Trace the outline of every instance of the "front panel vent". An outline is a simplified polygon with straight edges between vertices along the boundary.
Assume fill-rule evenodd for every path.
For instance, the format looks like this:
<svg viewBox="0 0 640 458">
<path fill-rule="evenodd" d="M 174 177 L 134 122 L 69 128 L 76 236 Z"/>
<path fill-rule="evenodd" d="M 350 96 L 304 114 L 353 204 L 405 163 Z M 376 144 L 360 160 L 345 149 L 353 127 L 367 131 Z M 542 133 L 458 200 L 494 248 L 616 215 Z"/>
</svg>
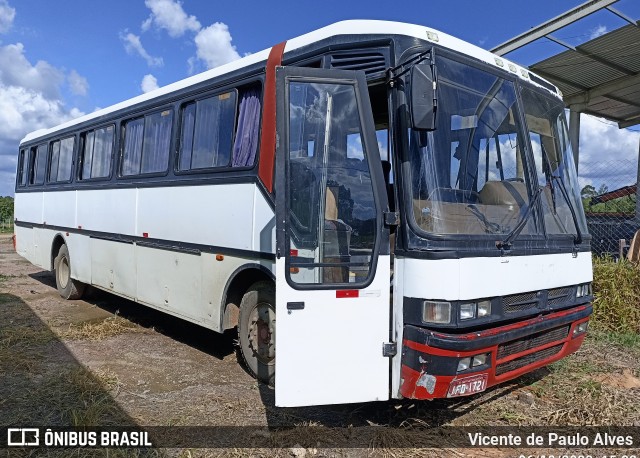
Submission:
<svg viewBox="0 0 640 458">
<path fill-rule="evenodd" d="M 375 73 L 384 72 L 388 66 L 387 58 L 382 52 L 376 51 L 357 51 L 355 52 L 336 53 L 332 55 L 330 60 L 331 68 L 347 70 L 363 70 L 367 76 Z"/>
</svg>

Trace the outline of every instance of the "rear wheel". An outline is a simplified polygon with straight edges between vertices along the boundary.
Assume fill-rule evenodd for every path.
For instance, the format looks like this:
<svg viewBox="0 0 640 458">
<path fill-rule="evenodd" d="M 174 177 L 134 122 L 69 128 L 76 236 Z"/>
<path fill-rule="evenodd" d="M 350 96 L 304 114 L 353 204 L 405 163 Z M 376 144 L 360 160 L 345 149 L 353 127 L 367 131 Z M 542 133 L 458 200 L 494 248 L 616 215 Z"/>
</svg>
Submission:
<svg viewBox="0 0 640 458">
<path fill-rule="evenodd" d="M 253 284 L 243 297 L 240 307 L 238 328 L 240 351 L 246 366 L 251 374 L 261 382 L 273 385 L 275 380 L 275 289 L 273 283 L 266 281 Z"/>
<path fill-rule="evenodd" d="M 54 260 L 54 269 L 57 289 L 60 295 L 65 299 L 73 300 L 80 299 L 84 292 L 85 284 L 71 278 L 71 264 L 68 247 L 64 243 L 60 248 L 58 254 Z"/>
</svg>

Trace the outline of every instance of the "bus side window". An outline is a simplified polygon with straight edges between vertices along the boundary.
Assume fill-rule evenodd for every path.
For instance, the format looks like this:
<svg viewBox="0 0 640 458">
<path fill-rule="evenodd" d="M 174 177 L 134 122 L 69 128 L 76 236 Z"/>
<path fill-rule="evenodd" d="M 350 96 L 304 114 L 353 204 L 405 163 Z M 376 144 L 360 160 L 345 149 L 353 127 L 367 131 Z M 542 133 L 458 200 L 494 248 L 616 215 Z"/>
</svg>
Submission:
<svg viewBox="0 0 640 458">
<path fill-rule="evenodd" d="M 110 125 L 95 130 L 83 133 L 83 139 L 81 157 L 81 163 L 80 180 L 106 178 L 110 176 L 111 172 L 111 163 L 115 126 Z"/>
<path fill-rule="evenodd" d="M 46 167 L 47 151 L 47 144 L 42 144 L 31 149 L 29 169 L 29 185 L 40 185 L 44 183 Z"/>
<path fill-rule="evenodd" d="M 183 106 L 181 114 L 181 128 L 178 169 L 182 171 L 205 169 L 217 167 L 228 167 L 231 160 L 237 96 L 235 90 L 189 103 Z"/>
<path fill-rule="evenodd" d="M 169 158 L 173 110 L 165 110 L 153 113 L 125 122 L 124 129 L 124 144 L 122 157 L 121 176 L 166 172 Z"/>
<path fill-rule="evenodd" d="M 49 165 L 49 173 L 48 182 L 65 182 L 70 180 L 71 176 L 71 171 L 73 159 L 73 153 L 75 142 L 75 135 L 64 139 L 53 142 L 51 147 Z"/>
<path fill-rule="evenodd" d="M 23 150 L 20 151 L 17 174 L 18 176 L 18 186 L 22 187 L 27 184 L 28 168 L 29 170 L 28 163 L 28 150 Z"/>
</svg>

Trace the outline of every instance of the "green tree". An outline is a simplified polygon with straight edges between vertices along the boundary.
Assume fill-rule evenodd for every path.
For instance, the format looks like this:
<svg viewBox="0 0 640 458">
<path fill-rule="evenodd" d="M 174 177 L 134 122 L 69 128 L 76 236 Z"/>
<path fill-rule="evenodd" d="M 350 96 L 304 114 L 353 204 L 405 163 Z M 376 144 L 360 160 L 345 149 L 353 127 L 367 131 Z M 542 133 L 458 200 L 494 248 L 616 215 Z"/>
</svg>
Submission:
<svg viewBox="0 0 640 458">
<path fill-rule="evenodd" d="M 595 188 L 591 185 L 587 185 L 582 188 L 581 193 L 581 197 L 584 199 L 589 199 L 597 195 L 598 194 Z"/>
<path fill-rule="evenodd" d="M 582 200 L 584 211 L 588 212 L 592 211 L 591 199 L 597 195 L 596 189 L 591 185 L 587 185 L 582 188 L 581 193 Z"/>
<path fill-rule="evenodd" d="M 8 196 L 6 197 L 0 197 L 0 222 L 9 222 L 13 221 L 14 211 L 14 199 Z"/>
<path fill-rule="evenodd" d="M 598 188 L 597 195 L 601 195 L 607 193 L 608 191 L 608 186 L 605 184 L 603 184 Z"/>
</svg>

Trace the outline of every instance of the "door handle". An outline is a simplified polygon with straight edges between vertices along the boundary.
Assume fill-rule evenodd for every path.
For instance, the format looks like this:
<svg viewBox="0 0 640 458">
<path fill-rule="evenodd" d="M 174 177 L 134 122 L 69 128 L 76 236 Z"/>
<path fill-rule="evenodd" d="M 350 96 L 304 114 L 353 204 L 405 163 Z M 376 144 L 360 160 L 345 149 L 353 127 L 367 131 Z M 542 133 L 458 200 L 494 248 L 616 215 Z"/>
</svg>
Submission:
<svg viewBox="0 0 640 458">
<path fill-rule="evenodd" d="M 300 310 L 304 309 L 305 305 L 305 303 L 303 302 L 287 302 L 287 309 L 289 312 L 293 310 Z"/>
</svg>

